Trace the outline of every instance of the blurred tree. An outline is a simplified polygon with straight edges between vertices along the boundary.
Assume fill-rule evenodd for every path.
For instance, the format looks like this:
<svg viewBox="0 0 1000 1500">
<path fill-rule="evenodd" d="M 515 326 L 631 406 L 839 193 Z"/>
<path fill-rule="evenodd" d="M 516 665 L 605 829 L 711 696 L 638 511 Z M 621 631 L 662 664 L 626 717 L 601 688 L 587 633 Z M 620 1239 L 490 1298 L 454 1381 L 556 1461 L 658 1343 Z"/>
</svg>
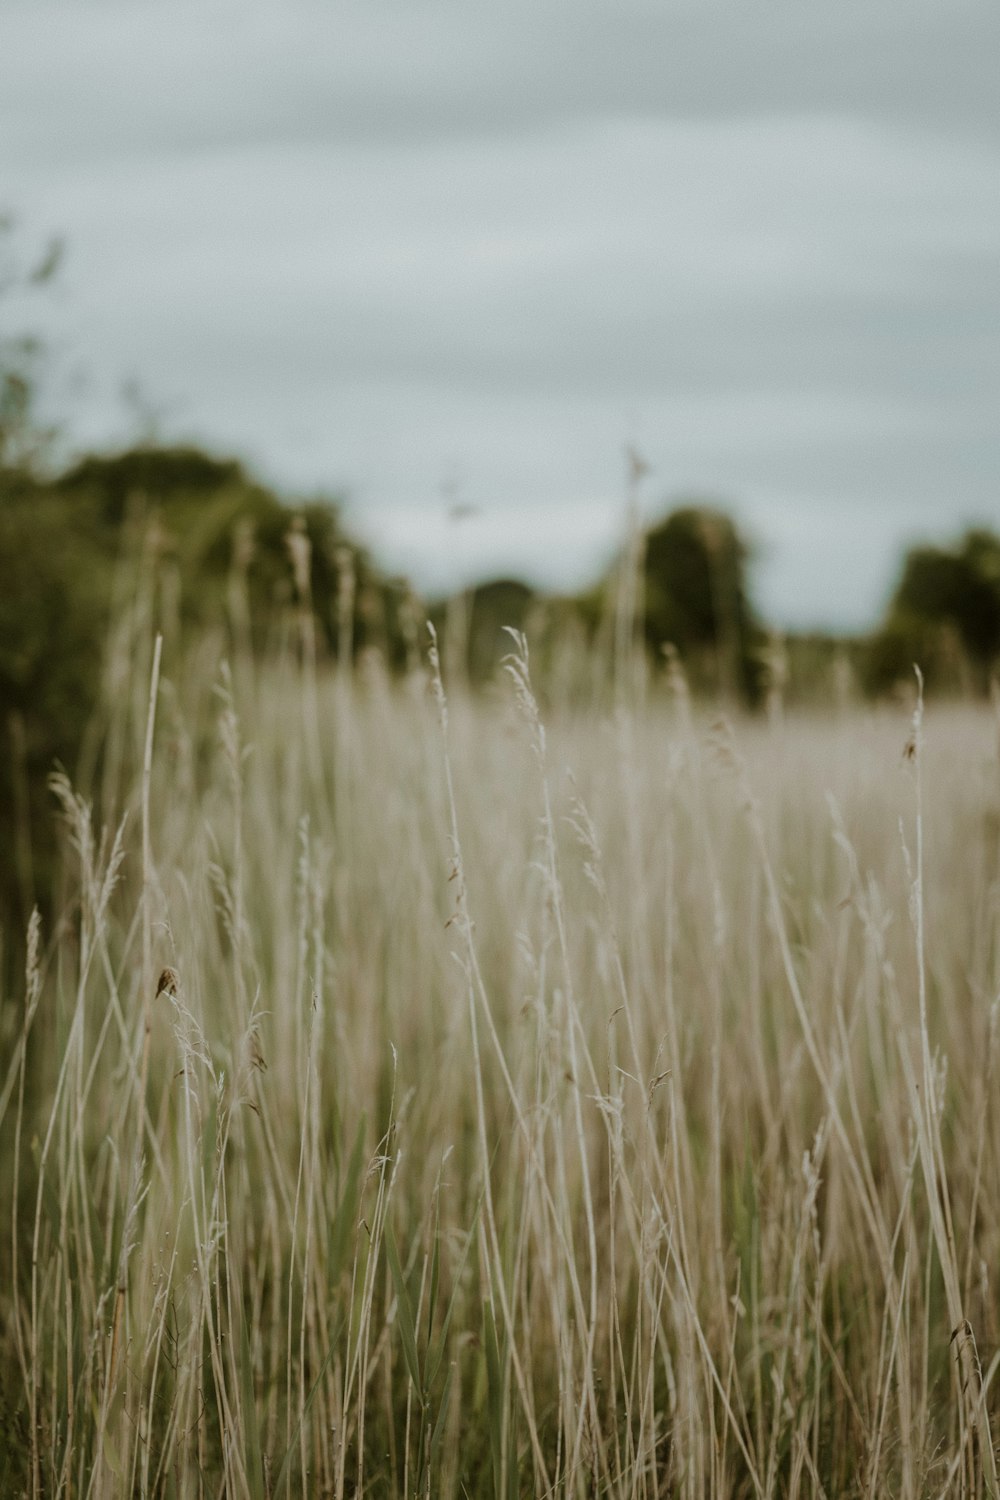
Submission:
<svg viewBox="0 0 1000 1500">
<path fill-rule="evenodd" d="M 747 571 L 750 551 L 730 517 L 714 505 L 694 503 L 675 509 L 628 543 L 601 581 L 572 600 L 575 616 L 603 656 L 613 655 L 620 672 L 622 638 L 630 636 L 629 617 L 654 661 L 662 665 L 666 649 L 674 651 L 695 691 L 718 693 L 756 705 L 764 692 L 763 652 L 768 640 L 750 601 Z"/>
<path fill-rule="evenodd" d="M 61 244 L 53 240 L 42 254 L 27 260 L 17 238 L 14 216 L 0 211 L 0 305 L 4 314 L 0 339 L 0 747 L 0 833 L 9 857 L 0 863 L 0 918 L 15 913 L 23 928 L 34 902 L 36 878 L 46 858 L 33 850 L 32 829 L 39 822 L 46 777 L 56 759 L 68 754 L 74 742 L 75 703 L 87 690 L 77 686 L 95 610 L 94 573 L 77 577 L 81 540 L 42 504 L 39 469 L 53 435 L 37 420 L 37 383 L 45 351 L 37 336 L 11 330 L 35 291 L 51 282 L 61 258 Z"/>
<path fill-rule="evenodd" d="M 503 660 L 515 647 L 507 628 L 525 630 L 536 596 L 535 591 L 521 581 L 503 578 L 480 584 L 470 591 L 468 618 L 468 670 L 471 681 L 483 681 L 493 677 Z"/>
<path fill-rule="evenodd" d="M 404 588 L 383 578 L 363 549 L 344 534 L 336 505 L 319 499 L 294 507 L 251 477 L 239 462 L 190 447 L 140 447 L 111 455 L 90 455 L 50 479 L 25 462 L 0 468 L 0 724 L 7 753 L 0 757 L 0 816 L 17 857 L 0 868 L 0 904 L 24 917 L 40 891 L 52 890 L 52 819 L 46 792 L 47 779 L 57 761 L 74 774 L 84 737 L 100 703 L 117 565 L 127 557 L 147 611 L 147 628 L 162 628 L 177 650 L 206 626 L 217 627 L 234 651 L 289 646 L 349 659 L 359 650 L 376 647 L 396 666 L 405 653 L 399 617 Z"/>
<path fill-rule="evenodd" d="M 1000 666 L 1000 537 L 987 530 L 972 529 L 952 548 L 925 546 L 912 549 L 904 560 L 902 574 L 883 623 L 870 642 L 864 661 L 864 681 L 869 690 L 884 691 L 911 674 L 914 663 L 920 665 L 930 688 L 984 692 Z"/>
<path fill-rule="evenodd" d="M 649 647 L 658 654 L 669 643 L 677 649 L 695 686 L 713 687 L 725 694 L 755 701 L 760 691 L 759 653 L 763 638 L 750 602 L 746 573 L 749 551 L 729 516 L 713 506 L 689 505 L 672 512 L 646 533 L 643 564 L 643 631 Z"/>
<path fill-rule="evenodd" d="M 182 624 L 222 623 L 228 610 L 234 561 L 239 564 L 247 592 L 246 611 L 255 646 L 267 646 L 289 609 L 301 603 L 288 539 L 295 517 L 308 546 L 307 591 L 321 646 L 336 651 L 342 630 L 349 635 L 351 652 L 375 645 L 395 665 L 402 657 L 397 617 L 402 586 L 385 580 L 365 550 L 344 533 L 337 502 L 321 497 L 296 504 L 254 479 L 240 462 L 188 446 L 141 446 L 113 455 L 88 455 L 54 482 L 55 491 L 88 511 L 114 537 L 125 527 L 156 524 L 159 550 L 179 572 Z M 350 619 L 344 621 L 344 590 L 349 592 Z"/>
<path fill-rule="evenodd" d="M 110 594 L 110 566 L 98 532 L 52 493 L 21 476 L 14 486 L 9 469 L 0 482 L 0 724 L 5 744 L 0 759 L 0 824 L 6 825 L 16 860 L 0 865 L 0 916 L 13 905 L 24 923 L 40 890 L 50 887 L 53 846 L 46 793 L 47 779 L 57 763 L 72 766 L 97 699 L 99 672 Z"/>
</svg>

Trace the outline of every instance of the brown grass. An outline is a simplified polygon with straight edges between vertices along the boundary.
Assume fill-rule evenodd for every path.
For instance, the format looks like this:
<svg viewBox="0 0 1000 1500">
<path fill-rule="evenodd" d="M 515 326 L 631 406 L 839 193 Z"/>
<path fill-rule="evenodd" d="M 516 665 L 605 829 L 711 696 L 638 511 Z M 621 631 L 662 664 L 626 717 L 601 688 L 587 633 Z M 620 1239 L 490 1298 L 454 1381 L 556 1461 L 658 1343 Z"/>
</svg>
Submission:
<svg viewBox="0 0 1000 1500">
<path fill-rule="evenodd" d="M 59 780 L 69 856 L 59 920 L 29 934 L 26 991 L 5 999 L 6 1079 L 0 1098 L 7 1255 L 0 1407 L 3 1493 L 54 1496 L 350 1495 L 911 1496 L 994 1494 L 1000 1179 L 997 1018 L 1000 1001 L 1000 771 L 991 721 L 973 709 L 867 712 L 712 726 L 680 696 L 621 702 L 612 714 L 538 713 L 524 642 L 515 642 L 507 686 L 486 699 L 446 698 L 436 675 L 391 685 L 370 662 L 365 676 L 223 661 L 209 639 L 185 662 L 145 658 L 114 706 L 114 758 L 96 810 Z"/>
</svg>

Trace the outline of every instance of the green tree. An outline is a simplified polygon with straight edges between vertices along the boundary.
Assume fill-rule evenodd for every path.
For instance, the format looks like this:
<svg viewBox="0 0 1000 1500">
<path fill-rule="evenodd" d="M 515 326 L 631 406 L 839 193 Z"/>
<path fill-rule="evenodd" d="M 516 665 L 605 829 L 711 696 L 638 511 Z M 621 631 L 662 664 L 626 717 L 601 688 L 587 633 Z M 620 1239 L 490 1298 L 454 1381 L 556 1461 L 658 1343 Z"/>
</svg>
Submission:
<svg viewBox="0 0 1000 1500">
<path fill-rule="evenodd" d="M 481 684 L 495 677 L 505 656 L 514 648 L 508 629 L 525 630 L 538 596 L 528 585 L 518 580 L 502 578 L 484 582 L 432 605 L 429 614 L 444 648 L 446 665 L 472 683 Z"/>
<path fill-rule="evenodd" d="M 957 690 L 969 687 L 982 693 L 1000 664 L 1000 537 L 984 529 L 972 529 L 952 547 L 920 546 L 909 551 L 884 621 L 871 640 L 865 662 L 865 680 L 870 689 L 881 692 L 912 673 L 914 662 L 920 666 L 930 687 Z"/>
<path fill-rule="evenodd" d="M 331 658 L 376 646 L 394 666 L 404 657 L 399 614 L 405 590 L 384 578 L 369 558 L 344 532 L 336 505 L 320 499 L 294 506 L 253 478 L 238 461 L 191 448 L 141 446 L 110 455 L 89 455 L 50 479 L 25 463 L 0 469 L 0 723 L 8 753 L 0 757 L 0 815 L 17 856 L 0 870 L 0 903 L 24 916 L 40 892 L 51 887 L 53 840 L 46 781 L 58 761 L 74 774 L 84 736 L 99 707 L 116 569 L 123 560 L 146 601 L 149 627 L 163 628 L 174 651 L 207 627 L 218 630 L 225 650 L 289 648 Z"/>
<path fill-rule="evenodd" d="M 729 515 L 710 505 L 689 505 L 672 512 L 646 533 L 643 564 L 643 631 L 649 647 L 658 654 L 666 644 L 675 646 L 695 684 L 754 700 L 757 694 L 758 669 L 755 655 L 761 632 L 750 601 L 747 579 L 748 549 Z"/>
</svg>

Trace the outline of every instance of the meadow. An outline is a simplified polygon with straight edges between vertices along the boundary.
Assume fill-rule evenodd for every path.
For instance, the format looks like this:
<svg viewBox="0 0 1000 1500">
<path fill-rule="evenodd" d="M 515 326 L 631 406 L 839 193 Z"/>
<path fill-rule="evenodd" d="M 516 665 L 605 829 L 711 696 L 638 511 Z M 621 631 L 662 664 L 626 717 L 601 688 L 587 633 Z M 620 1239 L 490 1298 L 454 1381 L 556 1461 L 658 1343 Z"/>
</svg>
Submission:
<svg viewBox="0 0 1000 1500">
<path fill-rule="evenodd" d="M 209 632 L 192 651 L 158 641 L 147 619 L 132 620 L 108 651 L 105 721 L 81 791 L 63 774 L 52 782 L 67 852 L 51 916 L 30 921 L 24 982 L 3 997 L 0 1087 L 0 1494 L 45 1497 L 473 1497 L 974 1496 L 995 1494 L 1000 1330 L 1000 738 L 987 708 L 920 702 L 751 719 L 692 706 L 678 670 L 658 685 L 629 672 L 615 702 L 587 707 L 533 683 L 528 644 L 514 637 L 506 672 L 483 694 L 441 678 L 435 653 L 418 652 L 405 679 L 389 679 L 376 659 L 316 667 L 307 633 L 280 660 L 256 661 Z"/>
</svg>

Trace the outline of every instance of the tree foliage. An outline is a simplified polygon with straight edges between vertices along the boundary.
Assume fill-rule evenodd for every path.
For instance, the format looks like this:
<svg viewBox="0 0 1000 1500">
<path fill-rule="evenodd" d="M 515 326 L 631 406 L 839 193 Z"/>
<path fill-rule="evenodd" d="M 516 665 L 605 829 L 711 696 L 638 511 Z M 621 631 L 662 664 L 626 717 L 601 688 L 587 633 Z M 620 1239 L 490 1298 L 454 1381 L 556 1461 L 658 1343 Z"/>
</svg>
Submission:
<svg viewBox="0 0 1000 1500">
<path fill-rule="evenodd" d="M 908 552 L 884 622 L 869 644 L 865 666 L 866 685 L 873 691 L 882 691 L 911 674 L 914 663 L 920 666 L 930 687 L 953 691 L 972 689 L 983 692 L 1000 664 L 1000 537 L 984 529 L 972 529 L 953 547 L 920 546 Z"/>
<path fill-rule="evenodd" d="M 216 631 L 220 657 L 244 648 L 301 650 L 303 617 L 312 621 L 310 637 L 320 655 L 377 646 L 393 661 L 399 660 L 402 588 L 382 577 L 366 553 L 345 534 L 336 504 L 320 499 L 293 506 L 249 475 L 240 462 L 187 447 L 140 446 L 114 455 L 90 455 L 59 474 L 47 478 L 32 464 L 0 466 L 0 726 L 7 754 L 0 756 L 0 819 L 14 831 L 17 849 L 33 848 L 37 856 L 5 865 L 0 898 L 30 909 L 39 870 L 53 848 L 46 782 L 56 762 L 74 772 L 85 735 L 108 683 L 107 658 L 118 576 L 131 576 L 144 591 L 158 628 L 174 633 L 178 647 L 197 632 Z"/>
<path fill-rule="evenodd" d="M 759 630 L 750 601 L 747 574 L 749 551 L 731 518 L 714 505 L 686 505 L 669 514 L 646 534 L 643 571 L 644 604 L 643 623 L 645 639 L 654 652 L 669 644 L 677 649 L 690 674 L 702 684 L 752 699 L 756 692 L 755 646 Z"/>
</svg>

